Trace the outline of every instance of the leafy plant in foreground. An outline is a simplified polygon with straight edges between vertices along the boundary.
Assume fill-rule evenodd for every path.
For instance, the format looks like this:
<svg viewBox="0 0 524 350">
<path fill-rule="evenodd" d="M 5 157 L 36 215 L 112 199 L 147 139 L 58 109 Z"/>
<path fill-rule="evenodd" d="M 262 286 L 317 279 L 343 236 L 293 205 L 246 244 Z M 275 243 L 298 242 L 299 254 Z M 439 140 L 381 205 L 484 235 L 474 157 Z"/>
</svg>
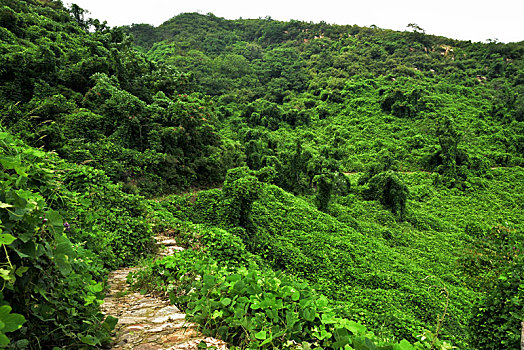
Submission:
<svg viewBox="0 0 524 350">
<path fill-rule="evenodd" d="M 230 268 L 220 267 L 217 262 L 194 251 L 188 250 L 153 262 L 142 272 L 135 273 L 135 283 L 142 287 L 159 289 L 168 293 L 172 302 L 186 311 L 188 319 L 201 325 L 202 331 L 207 335 L 218 337 L 242 349 L 321 349 L 402 350 L 427 349 L 433 344 L 435 349 L 451 349 L 450 345 L 436 339 L 427 331 L 420 337 L 420 341 L 413 345 L 405 340 L 395 343 L 382 341 L 362 325 L 339 316 L 336 310 L 330 306 L 327 298 L 314 292 L 308 285 L 282 273 L 277 273 L 252 267 Z M 156 283 L 151 283 L 152 276 L 156 279 Z"/>
</svg>

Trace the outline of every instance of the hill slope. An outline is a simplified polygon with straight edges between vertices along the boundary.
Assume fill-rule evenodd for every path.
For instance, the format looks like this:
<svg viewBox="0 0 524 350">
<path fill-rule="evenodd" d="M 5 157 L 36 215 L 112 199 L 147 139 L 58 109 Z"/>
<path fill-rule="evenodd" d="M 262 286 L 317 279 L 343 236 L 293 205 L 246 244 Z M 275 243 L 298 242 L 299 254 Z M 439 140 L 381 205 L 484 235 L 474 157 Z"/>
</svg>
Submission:
<svg viewBox="0 0 524 350">
<path fill-rule="evenodd" d="M 522 313 L 522 167 L 524 160 L 523 43 L 473 43 L 410 32 L 265 19 L 229 21 L 212 15 L 182 14 L 155 28 L 144 25 L 110 29 L 74 5 L 66 9 L 60 1 L 4 1 L 0 8 L 0 208 L 1 242 L 6 253 L 0 272 L 6 286 L 0 293 L 0 343 L 22 348 L 102 346 L 116 321 L 102 318 L 99 309 L 106 269 L 128 265 L 151 253 L 151 232 L 165 230 L 194 248 L 152 264 L 143 271 L 142 283 L 172 294 L 173 300 L 190 309 L 189 315 L 202 324 L 204 330 L 241 346 L 346 347 L 409 349 L 423 329 L 433 329 L 435 343 L 445 349 L 444 338 L 464 348 L 499 348 L 517 344 Z M 179 197 L 169 196 L 162 202 L 144 200 L 140 195 L 158 198 L 193 187 L 206 188 L 216 185 L 222 188 Z M 238 307 L 225 291 L 234 292 Z M 206 302 L 210 294 L 220 299 Z"/>
</svg>

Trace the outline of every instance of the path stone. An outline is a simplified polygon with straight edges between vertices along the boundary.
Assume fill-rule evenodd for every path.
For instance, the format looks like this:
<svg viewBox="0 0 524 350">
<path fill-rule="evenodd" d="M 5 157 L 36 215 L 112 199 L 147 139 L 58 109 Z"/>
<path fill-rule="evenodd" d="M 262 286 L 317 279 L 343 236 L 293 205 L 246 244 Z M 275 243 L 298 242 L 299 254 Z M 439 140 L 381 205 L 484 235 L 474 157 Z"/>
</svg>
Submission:
<svg viewBox="0 0 524 350">
<path fill-rule="evenodd" d="M 158 255 L 162 257 L 165 256 L 173 255 L 175 252 L 180 251 L 185 249 L 181 247 L 180 248 L 175 240 L 169 237 L 163 236 L 156 236 L 155 239 L 159 248 L 159 250 Z"/>
<path fill-rule="evenodd" d="M 144 295 L 129 290 L 127 283 L 128 274 L 137 270 L 137 268 L 124 268 L 109 273 L 108 280 L 110 289 L 101 307 L 102 312 L 107 315 L 111 315 L 119 319 L 116 327 L 114 340 L 112 346 L 108 349 L 119 350 L 168 350 L 197 349 L 199 343 L 203 341 L 209 346 L 214 346 L 220 350 L 228 349 L 227 344 L 220 340 L 209 337 L 205 337 L 197 331 L 196 325 L 185 321 L 185 315 L 176 306 L 172 305 L 164 298 L 148 294 Z M 184 249 L 176 245 L 176 241 L 170 237 L 158 236 L 156 240 L 159 247 L 159 256 L 165 256 Z"/>
</svg>

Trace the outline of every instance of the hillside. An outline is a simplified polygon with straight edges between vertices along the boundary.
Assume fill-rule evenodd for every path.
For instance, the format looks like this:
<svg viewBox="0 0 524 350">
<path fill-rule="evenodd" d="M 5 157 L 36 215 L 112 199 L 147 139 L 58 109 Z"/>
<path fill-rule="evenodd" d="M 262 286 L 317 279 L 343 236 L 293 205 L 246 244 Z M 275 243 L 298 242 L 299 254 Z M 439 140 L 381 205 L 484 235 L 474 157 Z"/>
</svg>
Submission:
<svg viewBox="0 0 524 350">
<path fill-rule="evenodd" d="M 141 268 L 127 279 L 135 288 L 169 297 L 206 336 L 217 337 L 243 349 L 333 349 L 514 349 L 519 344 L 523 312 L 524 94 L 524 43 L 474 43 L 427 35 L 417 25 L 406 31 L 265 19 L 224 20 L 211 14 L 181 13 L 158 27 L 141 24 L 111 29 L 74 4 L 68 9 L 60 1 L 6 0 L 0 4 L 0 239 L 5 254 L 0 263 L 0 345 L 13 349 L 100 348 L 109 345 L 117 320 L 100 312 L 108 270 L 140 264 Z M 154 261 L 154 233 L 173 238 L 187 250 Z"/>
<path fill-rule="evenodd" d="M 438 148 L 439 127 L 443 117 L 451 117 L 460 136 L 459 148 L 468 148 L 469 157 L 478 157 L 492 165 L 522 165 L 523 77 L 523 43 L 472 43 L 425 35 L 420 32 L 395 32 L 390 30 L 298 22 L 280 22 L 267 19 L 230 21 L 210 15 L 182 14 L 153 29 L 145 25 L 134 25 L 126 29 L 152 60 L 173 65 L 183 72 L 191 72 L 196 90 L 216 97 L 217 102 L 224 107 L 224 123 L 240 138 L 245 137 L 245 129 L 263 126 L 263 130 L 290 129 L 294 132 L 273 133 L 276 144 L 295 138 L 313 143 L 313 148 L 318 150 L 320 145 L 328 145 L 346 171 L 363 170 L 372 160 L 377 152 L 390 152 L 403 169 L 427 169 L 439 160 L 430 158 Z M 249 167 L 261 167 L 251 156 L 250 147 L 246 154 Z M 281 149 L 277 146 L 275 150 L 269 150 L 267 156 L 279 156 Z M 247 143 L 261 137 L 251 135 Z"/>
</svg>

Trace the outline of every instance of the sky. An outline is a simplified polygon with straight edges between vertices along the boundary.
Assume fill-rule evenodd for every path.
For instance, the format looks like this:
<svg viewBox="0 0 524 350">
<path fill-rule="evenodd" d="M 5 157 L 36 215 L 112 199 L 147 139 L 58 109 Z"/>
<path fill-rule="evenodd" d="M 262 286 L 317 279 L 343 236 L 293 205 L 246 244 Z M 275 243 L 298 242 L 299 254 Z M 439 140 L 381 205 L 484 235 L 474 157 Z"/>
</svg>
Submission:
<svg viewBox="0 0 524 350">
<path fill-rule="evenodd" d="M 429 34 L 439 35 L 456 39 L 486 42 L 489 39 L 504 42 L 515 42 L 524 40 L 524 0 L 355 0 L 303 0 L 299 1 L 267 0 L 259 1 L 237 0 L 149 0 L 145 1 L 129 0 L 64 0 L 65 5 L 73 2 L 90 12 L 89 17 L 107 21 L 110 26 L 129 25 L 135 23 L 147 23 L 157 26 L 176 15 L 185 12 L 213 13 L 214 15 L 228 19 L 249 18 L 264 18 L 268 16 L 276 20 L 288 20 L 292 19 L 316 22 L 324 21 L 331 24 L 356 24 L 360 26 L 376 25 L 377 27 L 404 31 L 408 23 L 416 23 Z"/>
</svg>

